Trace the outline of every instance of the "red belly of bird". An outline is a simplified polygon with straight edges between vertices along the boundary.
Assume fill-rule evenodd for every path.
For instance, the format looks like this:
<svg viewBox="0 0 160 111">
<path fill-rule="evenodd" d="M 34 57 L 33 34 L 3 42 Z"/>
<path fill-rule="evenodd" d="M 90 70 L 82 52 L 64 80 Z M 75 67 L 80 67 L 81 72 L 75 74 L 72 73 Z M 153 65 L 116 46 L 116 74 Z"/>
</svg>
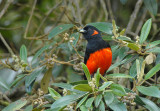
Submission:
<svg viewBox="0 0 160 111">
<path fill-rule="evenodd" d="M 106 71 L 107 71 L 111 64 L 112 60 L 112 52 L 110 48 L 103 48 L 105 49 L 101 49 L 91 54 L 90 55 L 89 59 L 88 59 L 86 64 L 88 68 L 91 75 L 95 73 L 99 67 L 100 69 L 100 74 L 103 75 L 104 75 Z"/>
</svg>

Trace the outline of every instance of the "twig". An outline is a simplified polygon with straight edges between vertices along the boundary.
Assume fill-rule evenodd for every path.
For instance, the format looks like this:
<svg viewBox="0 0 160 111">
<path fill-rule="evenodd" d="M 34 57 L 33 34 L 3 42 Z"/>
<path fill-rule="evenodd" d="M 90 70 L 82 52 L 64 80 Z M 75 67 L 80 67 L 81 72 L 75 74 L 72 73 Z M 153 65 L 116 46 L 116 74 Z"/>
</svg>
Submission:
<svg viewBox="0 0 160 111">
<path fill-rule="evenodd" d="M 79 5 L 79 0 L 74 0 L 75 4 L 77 8 L 77 12 L 79 21 L 79 23 L 82 27 L 82 23 L 81 12 Z"/>
<path fill-rule="evenodd" d="M 63 2 L 61 2 L 57 4 L 47 12 L 47 14 L 42 21 L 35 33 L 34 36 L 36 36 L 39 32 L 42 26 L 50 14 Z"/>
<path fill-rule="evenodd" d="M 141 29 L 145 18 L 147 13 L 147 10 L 145 9 L 142 16 L 140 21 L 139 22 L 137 29 L 136 27 L 136 32 L 135 32 L 138 36 L 138 32 L 139 33 Z"/>
<path fill-rule="evenodd" d="M 30 24 L 33 14 L 37 1 L 38 0 L 34 0 L 34 3 L 32 9 L 31 14 L 28 21 L 25 31 L 24 36 L 25 39 L 27 36 L 28 31 Z"/>
<path fill-rule="evenodd" d="M 112 20 L 114 19 L 114 18 L 111 5 L 110 0 L 107 0 L 107 4 L 109 13 Z"/>
<path fill-rule="evenodd" d="M 105 0 L 100 0 L 100 2 L 104 11 L 105 16 L 106 20 L 107 22 L 108 20 L 108 13 L 105 2 L 103 1 Z"/>
<path fill-rule="evenodd" d="M 14 0 L 7 0 L 7 2 L 3 9 L 0 13 L 0 19 L 1 19 L 3 15 L 4 15 L 7 10 L 9 6 L 13 1 Z"/>
<path fill-rule="evenodd" d="M 143 2 L 143 0 L 138 0 L 136 4 L 135 8 L 131 16 L 128 24 L 126 30 L 125 34 L 126 34 L 130 31 L 131 31 L 132 28 L 138 13 Z"/>
<path fill-rule="evenodd" d="M 1 33 L 0 34 L 0 38 L 8 50 L 11 55 L 14 55 L 14 53 L 10 47 L 5 40 Z"/>
<path fill-rule="evenodd" d="M 0 27 L 0 30 L 14 30 L 19 29 L 24 27 L 20 26 L 19 27 L 15 27 L 11 28 Z"/>
<path fill-rule="evenodd" d="M 71 44 L 73 48 L 79 57 L 79 58 L 84 59 L 78 52 L 76 48 L 75 48 L 73 44 Z"/>
</svg>

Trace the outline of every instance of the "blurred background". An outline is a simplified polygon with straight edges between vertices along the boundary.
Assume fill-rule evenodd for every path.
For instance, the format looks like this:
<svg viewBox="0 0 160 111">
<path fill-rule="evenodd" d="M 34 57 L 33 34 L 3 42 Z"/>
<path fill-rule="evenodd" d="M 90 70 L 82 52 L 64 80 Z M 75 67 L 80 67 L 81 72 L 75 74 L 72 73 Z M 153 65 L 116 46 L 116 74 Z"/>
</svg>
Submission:
<svg viewBox="0 0 160 111">
<path fill-rule="evenodd" d="M 35 53 L 45 45 L 52 43 L 54 41 L 58 42 L 61 41 L 63 35 L 56 36 L 51 40 L 46 39 L 42 40 L 36 39 L 37 38 L 45 36 L 54 28 L 59 25 L 64 24 L 73 24 L 78 27 L 82 27 L 89 23 L 98 22 L 107 22 L 111 23 L 113 19 L 116 21 L 116 25 L 121 29 L 126 28 L 126 32 L 125 34 L 135 40 L 136 36 L 139 35 L 143 24 L 147 19 L 152 18 L 152 26 L 151 31 L 149 36 L 149 40 L 158 40 L 160 37 L 160 9 L 157 8 L 160 4 L 159 0 L 156 0 L 157 4 L 152 4 L 153 7 L 150 7 L 150 2 L 145 2 L 142 0 L 0 0 L 0 32 L 8 44 L 12 49 L 15 55 L 19 55 L 19 51 L 22 44 L 23 44 L 27 47 L 28 57 L 28 61 L 31 61 Z M 56 81 L 62 81 L 73 82 L 82 79 L 82 73 L 77 65 L 72 67 L 65 65 L 55 64 L 52 73 Z M 69 61 L 68 60 L 76 59 L 77 56 L 73 49 L 72 50 L 66 42 L 57 47 L 55 53 L 59 60 Z M 1 66 L 0 73 L 0 78 L 9 84 L 15 79 L 16 75 L 17 75 L 23 72 L 19 71 L 19 72 L 7 69 Z M 11 57 L 6 47 L 0 39 L 0 59 L 3 61 Z M 81 38 L 76 47 L 79 52 L 81 56 L 84 56 L 86 41 Z M 74 64 L 79 64 L 77 63 L 83 62 L 83 58 L 82 60 L 75 61 Z M 68 32 L 69 36 L 76 30 L 72 30 Z M 115 45 L 114 41 L 109 41 L 110 45 Z M 39 77 L 40 81 L 43 76 Z M 34 12 L 32 16 L 33 10 Z"/>
</svg>

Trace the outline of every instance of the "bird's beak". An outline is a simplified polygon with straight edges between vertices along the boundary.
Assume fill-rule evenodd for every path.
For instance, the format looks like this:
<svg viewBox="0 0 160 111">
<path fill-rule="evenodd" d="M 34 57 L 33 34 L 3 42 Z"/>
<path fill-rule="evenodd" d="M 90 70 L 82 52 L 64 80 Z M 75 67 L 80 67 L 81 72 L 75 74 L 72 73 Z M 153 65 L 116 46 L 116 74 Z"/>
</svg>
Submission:
<svg viewBox="0 0 160 111">
<path fill-rule="evenodd" d="M 83 29 L 80 29 L 79 32 L 82 33 L 86 33 L 87 31 Z"/>
</svg>

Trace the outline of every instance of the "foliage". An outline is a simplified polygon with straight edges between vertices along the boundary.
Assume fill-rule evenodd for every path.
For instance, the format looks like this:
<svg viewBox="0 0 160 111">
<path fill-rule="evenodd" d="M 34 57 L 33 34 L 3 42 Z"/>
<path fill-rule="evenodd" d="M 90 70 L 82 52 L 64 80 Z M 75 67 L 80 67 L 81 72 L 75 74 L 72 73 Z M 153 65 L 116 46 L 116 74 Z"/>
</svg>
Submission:
<svg viewBox="0 0 160 111">
<path fill-rule="evenodd" d="M 159 111 L 160 97 L 160 89 L 158 73 L 160 69 L 160 62 L 159 60 L 160 54 L 159 40 L 151 40 L 151 38 L 154 22 L 155 17 L 147 19 L 141 29 L 140 36 L 136 35 L 137 36 L 130 35 L 128 30 L 122 29 L 119 27 L 113 19 L 112 22 L 95 22 L 91 21 L 88 24 L 95 26 L 101 31 L 104 40 L 110 40 L 110 43 L 113 55 L 112 64 L 107 71 L 105 76 L 100 75 L 99 68 L 92 78 L 87 67 L 82 61 L 83 61 L 84 50 L 86 46 L 86 42 L 82 38 L 78 31 L 82 26 L 82 21 L 72 20 L 68 14 L 64 11 L 65 15 L 69 19 L 69 23 L 57 24 L 45 34 L 37 36 L 38 33 L 43 33 L 39 31 L 41 28 L 41 24 L 34 34 L 35 37 L 30 37 L 24 36 L 24 39 L 36 40 L 36 42 L 24 44 L 20 45 L 19 54 L 20 55 L 11 53 L 11 60 L 7 59 L 0 61 L 1 66 L 16 71 L 18 76 L 10 83 L 7 82 L 0 78 L 0 90 L 5 98 L 11 100 L 6 96 L 8 91 L 13 92 L 19 88 L 23 87 L 25 89 L 23 93 L 23 100 L 20 96 L 18 99 L 12 99 L 12 103 L 5 101 L 0 101 L 0 109 L 2 106 L 3 111 L 18 110 L 22 109 L 26 111 L 31 110 L 37 111 L 40 110 L 50 111 L 54 110 L 57 111 L 70 110 L 86 111 L 90 110 L 99 111 L 112 110 L 116 111 L 139 110 Z M 156 0 L 145 0 L 144 4 L 152 15 L 153 16 L 158 14 L 158 5 Z M 66 2 L 59 2 L 52 10 L 56 9 L 60 4 L 66 4 Z M 124 0 L 119 1 L 124 5 L 130 1 Z M 88 80 L 82 80 L 81 75 L 85 75 Z M 26 29 L 24 33 L 28 33 L 28 30 L 26 25 Z M 28 21 L 27 26 L 32 21 Z M 34 50 L 36 46 L 39 49 Z M 45 10 L 39 9 L 43 12 Z M 74 1 L 75 5 L 78 4 Z M 34 46 L 33 50 L 30 49 Z M 48 3 L 47 1 L 42 3 Z M 33 9 L 35 8 L 33 3 Z M 38 17 L 40 15 L 34 15 Z"/>
</svg>

